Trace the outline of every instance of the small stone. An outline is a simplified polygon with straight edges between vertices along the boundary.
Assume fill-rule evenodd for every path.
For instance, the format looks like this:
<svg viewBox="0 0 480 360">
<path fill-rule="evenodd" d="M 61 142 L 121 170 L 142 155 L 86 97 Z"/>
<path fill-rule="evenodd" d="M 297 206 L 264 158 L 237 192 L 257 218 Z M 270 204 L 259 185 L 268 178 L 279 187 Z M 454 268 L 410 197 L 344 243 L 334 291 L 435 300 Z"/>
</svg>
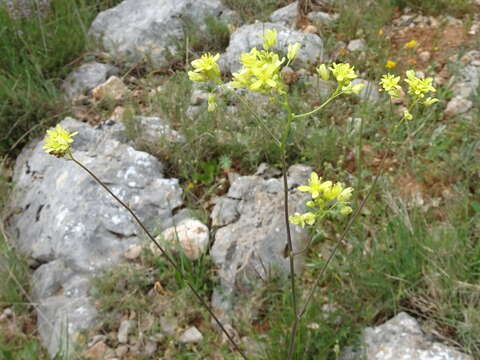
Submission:
<svg viewBox="0 0 480 360">
<path fill-rule="evenodd" d="M 318 28 L 315 26 L 311 24 L 308 25 L 302 29 L 302 32 L 309 34 L 314 34 L 318 32 Z"/>
<path fill-rule="evenodd" d="M 93 97 L 98 100 L 113 100 L 118 101 L 125 97 L 128 92 L 128 89 L 120 78 L 116 76 L 111 76 L 106 82 L 96 87 L 92 91 Z"/>
<path fill-rule="evenodd" d="M 348 44 L 347 49 L 352 52 L 362 51 L 366 51 L 367 50 L 367 46 L 365 40 L 363 39 L 353 39 L 355 40 L 351 40 Z"/>
<path fill-rule="evenodd" d="M 149 358 L 153 357 L 153 356 L 157 350 L 157 343 L 152 341 L 148 341 L 145 345 L 144 349 L 143 354 Z"/>
<path fill-rule="evenodd" d="M 458 96 L 457 96 L 452 99 L 449 102 L 444 112 L 445 117 L 449 117 L 461 114 L 467 112 L 473 105 L 472 101 L 469 100 Z"/>
<path fill-rule="evenodd" d="M 208 246 L 209 240 L 209 232 L 208 227 L 198 220 L 192 219 L 187 219 L 182 221 L 177 225 L 169 228 L 162 232 L 159 239 L 174 244 L 178 241 L 185 254 L 189 259 L 194 260 L 198 259 L 203 254 L 204 254 Z"/>
<path fill-rule="evenodd" d="M 428 62 L 431 58 L 431 56 L 430 52 L 426 51 L 422 51 L 419 55 L 419 59 L 423 62 Z"/>
<path fill-rule="evenodd" d="M 202 341 L 203 340 L 203 336 L 197 328 L 193 326 L 188 329 L 184 332 L 182 334 L 179 339 L 180 342 L 184 344 L 194 343 L 198 343 Z"/>
<path fill-rule="evenodd" d="M 129 348 L 128 345 L 120 345 L 116 348 L 115 353 L 117 357 L 121 358 L 128 353 Z"/>
<path fill-rule="evenodd" d="M 330 25 L 331 25 L 337 20 L 338 20 L 339 16 L 338 14 L 334 14 L 318 11 L 320 12 L 310 12 L 307 16 L 307 18 L 315 24 Z"/>
<path fill-rule="evenodd" d="M 0 322 L 2 322 L 8 319 L 9 318 L 13 317 L 13 313 L 14 314 L 11 308 L 6 308 L 2 313 L 0 316 Z"/>
<path fill-rule="evenodd" d="M 128 341 L 128 335 L 132 333 L 137 323 L 133 320 L 125 320 L 121 322 L 118 332 L 117 338 L 118 342 L 122 344 L 126 344 Z"/>
<path fill-rule="evenodd" d="M 164 316 L 160 318 L 160 326 L 163 333 L 168 336 L 174 336 L 176 332 L 176 330 L 178 326 L 178 322 L 176 318 L 174 317 L 170 317 Z"/>
<path fill-rule="evenodd" d="M 85 358 L 91 360 L 103 360 L 108 349 L 108 347 L 103 341 L 97 343 L 89 349 L 87 351 L 85 354 Z"/>
<path fill-rule="evenodd" d="M 137 259 L 140 255 L 142 251 L 142 246 L 140 245 L 136 245 L 132 247 L 131 247 L 124 253 L 124 257 L 127 259 L 132 260 Z"/>
</svg>

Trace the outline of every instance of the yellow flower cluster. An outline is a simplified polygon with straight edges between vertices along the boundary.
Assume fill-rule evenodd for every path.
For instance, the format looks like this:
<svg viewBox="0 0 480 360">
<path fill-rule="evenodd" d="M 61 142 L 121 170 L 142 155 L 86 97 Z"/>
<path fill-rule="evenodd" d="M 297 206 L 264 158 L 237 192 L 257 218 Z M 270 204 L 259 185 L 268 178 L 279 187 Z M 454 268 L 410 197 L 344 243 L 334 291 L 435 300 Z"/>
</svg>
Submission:
<svg viewBox="0 0 480 360">
<path fill-rule="evenodd" d="M 245 88 L 254 91 L 265 93 L 275 92 L 283 95 L 286 91 L 286 85 L 280 75 L 280 71 L 285 61 L 285 58 L 280 59 L 279 55 L 269 50 L 276 44 L 277 34 L 276 30 L 266 30 L 264 35 L 263 50 L 258 50 L 254 48 L 248 53 L 242 54 L 240 61 L 243 66 L 239 71 L 232 74 L 234 80 L 229 84 L 234 88 Z M 288 57 L 293 59 L 300 46 L 295 44 L 289 46 L 289 52 Z"/>
<path fill-rule="evenodd" d="M 322 178 L 319 178 L 317 173 L 313 172 L 312 171 L 308 185 L 301 186 L 297 187 L 299 191 L 310 193 L 312 199 L 305 204 L 312 209 L 304 214 L 296 213 L 292 216 L 289 217 L 289 221 L 293 224 L 303 227 L 306 225 L 314 225 L 317 220 L 322 218 L 327 215 L 347 215 L 351 213 L 352 209 L 349 205 L 349 201 L 352 195 L 353 188 L 349 187 L 345 188 L 343 184 L 338 182 L 334 183 L 331 181 L 322 181 Z"/>
<path fill-rule="evenodd" d="M 46 153 L 59 157 L 62 157 L 70 151 L 70 147 L 73 142 L 73 137 L 79 133 L 77 132 L 70 133 L 58 124 L 54 129 L 47 130 L 47 134 L 44 140 L 45 144 L 43 147 Z"/>
<path fill-rule="evenodd" d="M 427 93 L 431 92 L 435 92 L 436 90 L 432 85 L 433 79 L 430 77 L 422 79 L 423 78 L 418 78 L 413 70 L 408 70 L 406 73 L 406 77 L 405 82 L 409 85 L 408 92 L 416 100 L 420 100 L 424 98 Z M 423 101 L 424 105 L 428 106 L 438 101 L 439 100 L 431 97 L 429 97 Z"/>
<path fill-rule="evenodd" d="M 220 53 L 213 56 L 209 53 L 205 53 L 207 54 L 202 55 L 200 59 L 196 59 L 191 63 L 195 71 L 189 71 L 188 73 L 189 79 L 196 82 L 217 81 L 220 79 L 220 68 L 216 61 L 220 58 Z"/>
<path fill-rule="evenodd" d="M 366 85 L 362 83 L 352 84 L 351 81 L 359 76 L 355 72 L 354 67 L 347 63 L 334 63 L 327 69 L 325 64 L 319 65 L 316 70 L 317 72 L 323 80 L 328 81 L 330 77 L 330 70 L 335 78 L 343 94 L 358 94 L 363 88 Z"/>
<path fill-rule="evenodd" d="M 411 107 L 419 103 L 425 106 L 429 106 L 439 101 L 437 98 L 431 97 L 424 98 L 430 93 L 434 93 L 436 90 L 432 85 L 433 80 L 431 77 L 425 78 L 418 78 L 413 70 L 408 70 L 406 73 L 406 79 L 404 80 L 408 85 L 408 91 L 414 102 L 409 106 Z M 392 98 L 400 97 L 401 86 L 399 85 L 400 77 L 390 74 L 386 74 L 381 77 L 380 84 L 383 88 L 379 91 L 385 90 Z M 413 117 L 409 110 L 405 110 L 402 120 L 411 120 Z"/>
</svg>

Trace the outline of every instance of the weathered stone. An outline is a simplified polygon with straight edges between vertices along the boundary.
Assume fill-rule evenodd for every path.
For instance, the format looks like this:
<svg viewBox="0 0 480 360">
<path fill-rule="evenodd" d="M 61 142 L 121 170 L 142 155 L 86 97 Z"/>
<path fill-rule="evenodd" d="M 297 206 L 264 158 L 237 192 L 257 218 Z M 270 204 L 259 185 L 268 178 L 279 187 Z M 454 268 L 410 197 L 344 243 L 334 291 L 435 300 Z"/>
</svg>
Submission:
<svg viewBox="0 0 480 360">
<path fill-rule="evenodd" d="M 107 81 L 99 85 L 92 90 L 93 97 L 98 100 L 109 100 L 118 101 L 123 99 L 128 93 L 128 89 L 125 85 L 121 79 L 116 76 L 111 76 Z"/>
<path fill-rule="evenodd" d="M 110 76 L 117 75 L 119 71 L 117 68 L 109 64 L 105 64 L 96 62 L 91 62 L 82 65 L 67 76 L 62 85 L 62 89 L 68 99 L 73 99 L 81 95 L 85 95 L 90 91 L 107 80 Z"/>
<path fill-rule="evenodd" d="M 186 344 L 194 343 L 198 343 L 202 341 L 203 340 L 203 336 L 199 330 L 194 326 L 186 330 L 182 333 L 179 339 L 180 342 Z"/>
<path fill-rule="evenodd" d="M 290 4 L 275 11 L 270 15 L 270 22 L 280 24 L 287 27 L 293 27 L 295 23 L 297 14 L 297 1 Z"/>
<path fill-rule="evenodd" d="M 223 197 L 218 200 L 211 214 L 212 224 L 213 227 L 223 226 L 227 225 L 237 220 L 239 216 L 237 209 L 239 203 L 239 199 L 234 199 Z"/>
<path fill-rule="evenodd" d="M 349 42 L 347 46 L 347 49 L 352 52 L 366 51 L 367 49 L 367 45 L 364 39 L 354 39 Z"/>
<path fill-rule="evenodd" d="M 101 360 L 105 359 L 105 355 L 108 349 L 108 346 L 103 342 L 98 342 L 90 348 L 85 352 L 85 358 L 89 360 Z"/>
<path fill-rule="evenodd" d="M 444 115 L 448 117 L 449 117 L 465 113 L 466 112 L 473 106 L 473 102 L 469 100 L 459 96 L 455 96 L 455 97 L 451 99 L 448 103 L 446 108 L 444 111 Z"/>
<path fill-rule="evenodd" d="M 184 253 L 189 259 L 194 260 L 198 259 L 202 255 L 204 254 L 207 249 L 209 241 L 209 232 L 208 227 L 198 220 L 192 219 L 186 219 L 178 224 L 163 231 L 160 235 L 159 240 L 164 241 L 172 245 L 179 244 Z"/>
<path fill-rule="evenodd" d="M 361 91 L 356 96 L 360 99 L 364 101 L 377 102 L 380 98 L 380 94 L 378 90 L 378 86 L 374 83 L 370 81 L 358 78 L 352 81 L 352 84 L 362 83 L 365 84 L 365 85 Z"/>
<path fill-rule="evenodd" d="M 289 261 L 285 256 L 286 242 L 286 235 L 284 214 L 283 181 L 277 178 L 264 179 L 259 176 L 242 176 L 235 181 L 224 198 L 237 203 L 235 209 L 238 213 L 238 218 L 217 230 L 214 244 L 210 252 L 213 261 L 218 266 L 221 286 L 214 291 L 212 304 L 219 312 L 228 315 L 236 296 L 241 294 L 246 295 L 249 291 L 274 274 L 281 276 L 289 276 Z M 289 209 L 292 214 L 295 210 L 301 212 L 305 210 L 306 194 L 294 190 L 289 193 Z M 294 251 L 303 248 L 308 238 L 307 232 L 302 228 L 295 226 L 291 226 Z M 299 183 L 306 184 L 312 168 L 297 166 L 298 170 L 294 167 L 290 168 L 292 184 Z M 296 259 L 296 271 L 300 272 L 303 265 L 303 258 L 300 254 Z M 225 201 L 218 201 L 215 207 L 212 214 L 218 214 L 222 211 L 215 208 L 225 205 Z M 300 180 L 299 173 L 305 174 L 304 178 Z M 216 220 L 218 225 L 227 221 Z"/>
<path fill-rule="evenodd" d="M 345 360 L 355 360 L 359 359 L 370 360 L 443 360 L 473 360 L 470 356 L 463 354 L 456 350 L 438 342 L 432 340 L 424 334 L 420 326 L 417 321 L 406 313 L 401 313 L 382 325 L 372 328 L 366 328 L 363 333 L 361 346 L 357 349 L 351 348 L 346 350 L 340 359 Z"/>
<path fill-rule="evenodd" d="M 152 144 L 156 144 L 159 140 L 163 139 L 171 143 L 185 143 L 185 137 L 177 131 L 172 129 L 168 123 L 163 118 L 155 117 L 135 116 L 133 119 L 133 123 L 140 135 L 142 140 Z"/>
<path fill-rule="evenodd" d="M 15 188 L 8 206 L 11 212 L 7 226 L 12 240 L 19 251 L 42 264 L 33 274 L 33 296 L 46 309 L 42 315 L 38 314 L 40 333 L 43 342 L 53 357 L 62 343 L 68 343 L 62 335 L 71 335 L 80 329 L 92 325 L 95 319 L 95 308 L 90 304 L 88 279 L 122 260 L 126 249 L 141 243 L 142 232 L 130 215 L 82 169 L 73 162 L 59 159 L 45 153 L 42 148 L 43 142 L 36 140 L 26 146 L 18 158 L 14 173 Z M 116 195 L 130 206 L 145 223 L 147 227 L 169 223 L 173 210 L 182 204 L 181 190 L 176 179 L 163 178 L 163 165 L 151 155 L 134 150 L 126 141 L 122 126 L 109 122 L 95 128 L 67 117 L 61 124 L 66 130 L 79 132 L 72 146 L 73 155 L 108 185 Z M 69 332 L 63 330 L 66 315 L 68 319 Z"/>
<path fill-rule="evenodd" d="M 322 11 L 317 11 L 315 12 L 311 12 L 307 14 L 307 18 L 315 24 L 320 25 L 331 25 L 336 21 L 338 20 L 340 14 L 321 12 Z"/>
<path fill-rule="evenodd" d="M 172 59 L 178 52 L 178 44 L 183 43 L 185 39 L 184 29 L 187 22 L 192 24 L 199 32 L 206 32 L 205 19 L 212 17 L 228 21 L 232 19 L 233 15 L 232 11 L 222 5 L 221 0 L 125 0 L 115 7 L 100 13 L 93 22 L 89 32 L 105 50 L 118 60 L 133 64 L 145 61 L 156 69 L 169 68 Z"/>
<path fill-rule="evenodd" d="M 119 343 L 124 344 L 128 343 L 128 337 L 134 330 L 136 326 L 136 321 L 132 320 L 123 320 L 120 325 L 117 336 L 117 339 Z"/>
<path fill-rule="evenodd" d="M 240 61 L 240 55 L 245 52 L 249 52 L 254 46 L 258 49 L 262 48 L 263 40 L 263 34 L 266 29 L 275 29 L 277 32 L 277 44 L 272 50 L 285 54 L 288 52 L 288 45 L 298 42 L 302 44 L 301 48 L 298 51 L 296 59 L 292 62 L 291 66 L 293 69 L 306 68 L 318 63 L 324 59 L 324 54 L 323 41 L 319 36 L 312 34 L 308 34 L 298 31 L 290 29 L 282 25 L 273 23 L 257 23 L 243 26 L 236 30 L 231 36 L 230 43 L 226 51 L 219 60 L 219 64 L 223 71 L 232 72 L 237 71 L 241 66 Z"/>
</svg>

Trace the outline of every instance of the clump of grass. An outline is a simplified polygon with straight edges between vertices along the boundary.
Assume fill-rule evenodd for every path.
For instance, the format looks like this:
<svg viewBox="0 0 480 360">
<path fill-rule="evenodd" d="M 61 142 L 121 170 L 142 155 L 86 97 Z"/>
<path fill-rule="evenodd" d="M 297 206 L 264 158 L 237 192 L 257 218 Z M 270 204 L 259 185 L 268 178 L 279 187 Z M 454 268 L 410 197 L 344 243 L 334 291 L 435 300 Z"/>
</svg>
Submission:
<svg viewBox="0 0 480 360">
<path fill-rule="evenodd" d="M 53 0 L 47 10 L 43 14 L 36 13 L 26 18 L 13 18 L 4 7 L 0 5 L 0 22 L 2 26 L 0 35 L 0 155 L 18 151 L 24 143 L 66 114 L 68 110 L 58 89 L 59 82 L 66 74 L 70 65 L 80 56 L 86 45 L 88 26 L 98 12 L 116 4 L 119 0 L 83 0 L 79 1 Z"/>
<path fill-rule="evenodd" d="M 236 11 L 240 16 L 243 22 L 248 23 L 252 23 L 256 20 L 263 21 L 267 21 L 270 14 L 278 8 L 288 5 L 292 1 L 284 0 L 280 1 L 272 0 L 221 0 L 225 5 L 231 9 Z"/>
</svg>

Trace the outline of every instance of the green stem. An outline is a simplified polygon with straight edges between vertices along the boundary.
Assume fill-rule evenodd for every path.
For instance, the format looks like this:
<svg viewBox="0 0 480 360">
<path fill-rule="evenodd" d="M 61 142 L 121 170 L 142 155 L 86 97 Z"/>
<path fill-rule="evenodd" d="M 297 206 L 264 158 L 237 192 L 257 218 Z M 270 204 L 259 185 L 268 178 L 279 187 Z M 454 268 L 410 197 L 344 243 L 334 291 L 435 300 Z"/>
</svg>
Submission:
<svg viewBox="0 0 480 360">
<path fill-rule="evenodd" d="M 227 337 L 237 352 L 241 355 L 244 360 L 248 360 L 248 358 L 240 348 L 218 318 L 214 313 L 213 310 L 193 286 L 185 277 L 180 267 L 167 252 L 157 241 L 147 229 L 143 223 L 138 217 L 133 210 L 112 192 L 94 173 L 79 161 L 73 157 L 71 152 L 68 153 L 69 158 L 68 159 L 73 161 L 84 170 L 101 186 L 121 205 L 128 211 L 148 237 L 162 253 L 170 264 L 175 270 L 182 280 L 188 286 L 200 303 L 208 312 L 213 318 L 221 330 Z"/>
<path fill-rule="evenodd" d="M 293 117 L 294 119 L 306 117 L 312 115 L 317 112 L 324 108 L 324 107 L 332 101 L 337 97 L 341 95 L 342 95 L 343 92 L 338 89 L 340 88 L 337 88 L 331 97 L 330 97 L 322 104 L 318 107 L 311 111 L 303 114 L 293 114 Z"/>
<path fill-rule="evenodd" d="M 287 166 L 287 144 L 289 135 L 291 130 L 291 126 L 294 118 L 294 115 L 287 100 L 282 104 L 288 112 L 288 117 L 284 135 L 281 144 L 283 181 L 284 189 L 284 212 L 287 236 L 287 241 L 289 257 L 291 294 L 292 304 L 292 308 L 294 315 L 294 319 L 291 330 L 288 351 L 288 360 L 292 359 L 294 351 L 296 335 L 298 327 L 298 323 L 299 319 L 297 315 L 297 302 L 295 278 L 294 257 L 294 252 L 289 219 L 288 185 L 287 174 L 288 169 Z"/>
</svg>

